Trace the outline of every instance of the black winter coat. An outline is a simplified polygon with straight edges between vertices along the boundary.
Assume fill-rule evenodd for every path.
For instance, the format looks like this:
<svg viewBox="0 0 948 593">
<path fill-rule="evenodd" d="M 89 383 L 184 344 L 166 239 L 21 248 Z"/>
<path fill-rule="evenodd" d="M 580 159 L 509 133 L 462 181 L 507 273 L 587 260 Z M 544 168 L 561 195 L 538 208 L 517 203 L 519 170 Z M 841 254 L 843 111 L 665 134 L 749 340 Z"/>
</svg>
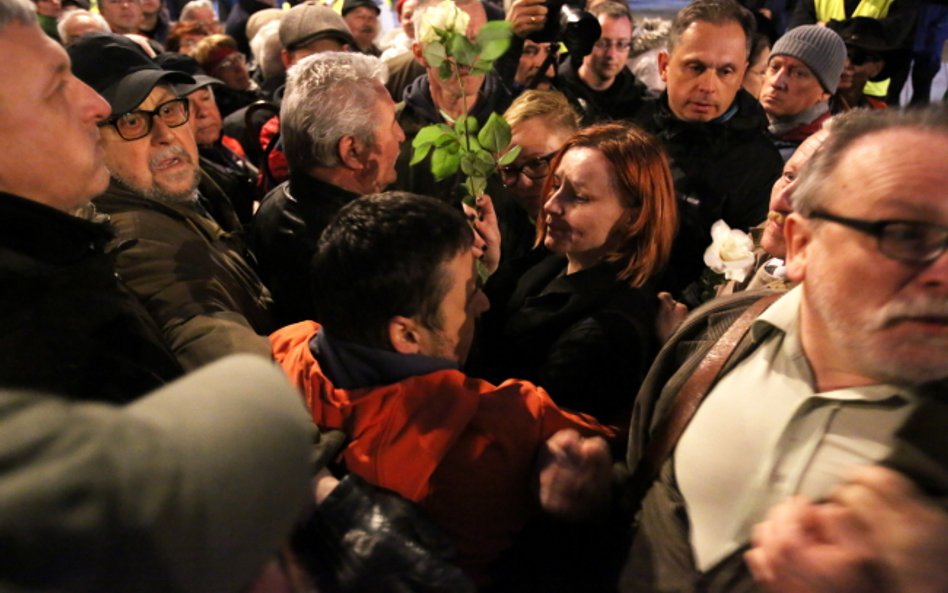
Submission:
<svg viewBox="0 0 948 593">
<path fill-rule="evenodd" d="M 35 202 L 7 194 L 0 194 L 0 375 L 0 386 L 45 390 L 77 399 L 117 403 L 127 402 L 183 374 L 183 370 L 165 343 L 157 324 L 117 277 L 111 256 L 104 251 L 113 236 L 108 224 L 86 221 Z"/>
</svg>

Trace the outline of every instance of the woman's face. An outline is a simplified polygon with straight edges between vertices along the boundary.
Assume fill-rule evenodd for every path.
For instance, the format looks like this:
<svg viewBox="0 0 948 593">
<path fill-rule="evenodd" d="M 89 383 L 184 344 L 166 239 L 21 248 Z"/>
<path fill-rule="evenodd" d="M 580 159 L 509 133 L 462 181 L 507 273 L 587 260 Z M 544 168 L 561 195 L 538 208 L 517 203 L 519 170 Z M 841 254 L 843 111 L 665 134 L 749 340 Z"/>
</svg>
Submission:
<svg viewBox="0 0 948 593">
<path fill-rule="evenodd" d="M 533 221 L 537 218 L 544 203 L 542 188 L 549 170 L 549 164 L 552 157 L 569 137 L 569 133 L 563 130 L 552 130 L 543 117 L 534 117 L 523 121 L 512 127 L 511 146 L 521 146 L 521 152 L 509 167 L 501 169 L 501 179 L 511 194 Z"/>
<path fill-rule="evenodd" d="M 575 147 L 566 152 L 553 175 L 551 193 L 543 207 L 546 234 L 543 245 L 555 253 L 565 254 L 569 260 L 568 274 L 598 264 L 611 246 L 607 244 L 609 240 L 611 231 L 626 209 L 622 202 L 611 164 L 600 151 L 591 148 Z"/>
</svg>

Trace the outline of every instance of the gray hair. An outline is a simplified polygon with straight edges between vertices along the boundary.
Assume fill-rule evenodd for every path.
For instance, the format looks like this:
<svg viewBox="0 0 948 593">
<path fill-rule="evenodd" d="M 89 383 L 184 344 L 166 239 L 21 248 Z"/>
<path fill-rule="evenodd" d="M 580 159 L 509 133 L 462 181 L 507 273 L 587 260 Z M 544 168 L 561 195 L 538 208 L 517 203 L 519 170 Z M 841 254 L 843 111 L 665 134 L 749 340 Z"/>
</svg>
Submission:
<svg viewBox="0 0 948 593">
<path fill-rule="evenodd" d="M 11 22 L 27 25 L 36 23 L 36 16 L 34 4 L 28 0 L 0 0 L 0 32 Z"/>
<path fill-rule="evenodd" d="M 870 135 L 895 128 L 940 134 L 948 134 L 948 112 L 941 103 L 926 108 L 901 111 L 897 109 L 871 110 L 857 110 L 834 117 L 830 134 L 823 146 L 804 166 L 800 175 L 800 183 L 792 195 L 794 210 L 805 216 L 825 206 L 832 198 L 833 194 L 827 181 L 836 170 L 844 156 L 855 143 Z"/>
<path fill-rule="evenodd" d="M 179 14 L 179 21 L 183 21 L 190 20 L 190 13 L 195 10 L 206 8 L 213 10 L 213 3 L 209 0 L 191 0 L 183 6 Z"/>
<path fill-rule="evenodd" d="M 84 9 L 78 8 L 66 12 L 62 15 L 57 23 L 57 31 L 60 37 L 62 44 L 66 46 L 73 42 L 77 38 L 68 34 L 67 28 L 70 22 L 80 17 L 85 17 L 90 19 L 98 24 L 102 32 L 109 33 L 111 30 L 106 20 L 98 13 L 94 13 Z"/>
<path fill-rule="evenodd" d="M 283 145 L 291 171 L 304 171 L 316 166 L 330 167 L 339 166 L 338 143 L 344 136 L 351 136 L 362 142 L 373 142 L 378 124 L 374 111 L 378 89 L 371 82 L 385 83 L 388 74 L 386 65 L 378 58 L 354 52 L 324 52 L 305 57 L 289 70 L 280 114 Z"/>
<path fill-rule="evenodd" d="M 262 26 L 257 33 L 250 41 L 250 46 L 254 61 L 265 80 L 283 73 L 285 69 L 281 57 L 282 45 L 278 36 L 280 24 L 280 20 L 273 20 Z"/>
</svg>

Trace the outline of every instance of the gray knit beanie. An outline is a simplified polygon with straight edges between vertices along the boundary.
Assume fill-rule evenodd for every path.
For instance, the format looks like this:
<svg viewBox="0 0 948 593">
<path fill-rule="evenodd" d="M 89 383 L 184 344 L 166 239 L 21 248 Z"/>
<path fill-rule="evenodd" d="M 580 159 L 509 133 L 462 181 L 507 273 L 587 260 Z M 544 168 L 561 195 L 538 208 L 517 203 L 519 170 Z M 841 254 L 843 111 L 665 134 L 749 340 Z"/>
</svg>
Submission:
<svg viewBox="0 0 948 593">
<path fill-rule="evenodd" d="M 835 32 L 827 27 L 815 25 L 803 25 L 787 31 L 774 45 L 770 56 L 783 55 L 793 57 L 806 64 L 818 79 L 825 90 L 831 94 L 835 94 L 847 55 L 847 50 L 843 39 Z"/>
</svg>

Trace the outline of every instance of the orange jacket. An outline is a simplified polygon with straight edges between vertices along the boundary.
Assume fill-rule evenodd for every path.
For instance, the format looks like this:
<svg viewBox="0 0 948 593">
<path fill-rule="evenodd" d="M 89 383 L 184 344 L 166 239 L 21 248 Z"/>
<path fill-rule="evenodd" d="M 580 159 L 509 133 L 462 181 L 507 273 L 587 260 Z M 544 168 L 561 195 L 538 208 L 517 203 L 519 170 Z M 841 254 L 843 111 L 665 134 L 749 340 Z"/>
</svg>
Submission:
<svg viewBox="0 0 948 593">
<path fill-rule="evenodd" d="M 569 413 L 558 408 L 543 389 L 526 382 L 509 380 L 498 386 L 451 369 L 408 378 L 395 384 L 348 390 L 336 389 L 323 374 L 308 345 L 320 326 L 309 320 L 280 329 L 270 337 L 275 358 L 303 393 L 316 425 L 344 430 L 351 440 L 343 455 L 348 469 L 372 483 L 395 491 L 422 506 L 456 544 L 461 565 L 483 584 L 490 563 L 505 549 L 538 506 L 533 481 L 537 454 L 542 443 L 560 429 L 572 428 L 585 435 L 613 436 L 614 432 L 588 416 Z"/>
</svg>

